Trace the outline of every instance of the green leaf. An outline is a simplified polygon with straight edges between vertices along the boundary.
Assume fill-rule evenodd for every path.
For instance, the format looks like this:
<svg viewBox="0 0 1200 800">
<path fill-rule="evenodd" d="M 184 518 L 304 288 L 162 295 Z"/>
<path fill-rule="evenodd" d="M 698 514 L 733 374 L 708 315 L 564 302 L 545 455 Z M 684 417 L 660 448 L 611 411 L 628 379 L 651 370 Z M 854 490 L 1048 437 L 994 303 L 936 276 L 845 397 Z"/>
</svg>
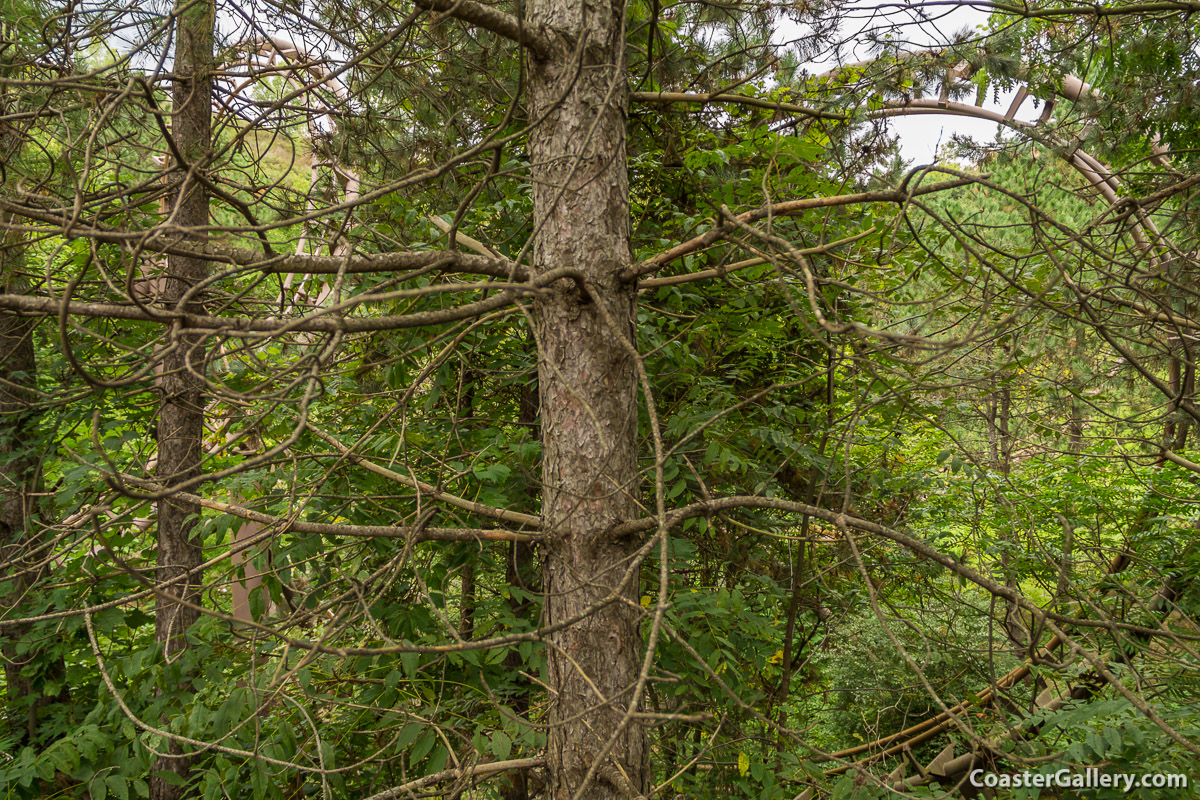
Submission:
<svg viewBox="0 0 1200 800">
<path fill-rule="evenodd" d="M 449 752 L 447 748 L 443 746 L 439 746 L 426 761 L 425 774 L 435 774 L 443 770 L 448 760 Z"/>
<path fill-rule="evenodd" d="M 397 738 L 395 746 L 398 749 L 403 749 L 409 746 L 420 734 L 424 730 L 425 726 L 415 722 L 406 724 L 401 730 Z"/>
<path fill-rule="evenodd" d="M 172 771 L 155 771 L 154 776 L 168 785 L 180 787 L 186 785 L 186 780 L 180 775 Z"/>
<path fill-rule="evenodd" d="M 106 778 L 105 783 L 111 791 L 113 795 L 121 800 L 129 800 L 129 782 L 127 778 L 120 776 L 113 775 Z"/>
<path fill-rule="evenodd" d="M 832 796 L 832 800 L 848 800 L 854 795 L 856 787 L 854 779 L 849 776 L 844 776 L 835 784 Z"/>
<path fill-rule="evenodd" d="M 433 730 L 427 729 L 425 731 L 417 741 L 410 752 L 409 757 L 409 763 L 410 767 L 415 769 L 420 762 L 429 754 L 437 742 L 437 736 Z"/>
<path fill-rule="evenodd" d="M 508 466 L 501 464 L 495 464 L 487 465 L 477 464 L 472 467 L 473 474 L 478 478 L 486 482 L 494 484 L 502 482 L 510 476 L 512 470 Z"/>
<path fill-rule="evenodd" d="M 495 731 L 491 737 L 491 749 L 497 760 L 503 761 L 508 759 L 511 752 L 512 744 L 511 738 L 504 731 Z"/>
</svg>

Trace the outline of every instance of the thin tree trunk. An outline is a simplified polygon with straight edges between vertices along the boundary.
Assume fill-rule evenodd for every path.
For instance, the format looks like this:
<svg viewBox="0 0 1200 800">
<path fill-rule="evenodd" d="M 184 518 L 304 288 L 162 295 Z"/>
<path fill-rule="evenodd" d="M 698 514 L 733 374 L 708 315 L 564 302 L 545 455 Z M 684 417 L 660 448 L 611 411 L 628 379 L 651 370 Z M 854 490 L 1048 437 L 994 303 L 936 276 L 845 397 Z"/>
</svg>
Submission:
<svg viewBox="0 0 1200 800">
<path fill-rule="evenodd" d="M 990 464 L 997 469 L 1000 463 L 998 433 L 996 420 L 997 404 L 994 395 L 989 394 L 985 408 L 985 418 L 990 460 Z"/>
<path fill-rule="evenodd" d="M 1193 401 L 1195 392 L 1195 365 L 1187 348 L 1183 348 L 1180 358 L 1188 359 L 1186 365 L 1180 389 L 1181 393 L 1180 404 Z M 1176 452 L 1182 451 L 1186 445 L 1190 428 L 1193 424 L 1186 418 L 1178 421 L 1171 445 L 1172 449 Z"/>
<path fill-rule="evenodd" d="M 1008 385 L 1004 385 L 993 396 L 993 406 L 989 411 L 989 432 L 993 459 L 998 459 L 997 466 L 1003 475 L 1008 476 L 1010 472 L 1013 446 L 1013 439 L 1010 427 L 1011 423 L 1012 391 Z M 1018 655 L 1026 649 L 1030 641 L 1027 630 L 1023 623 L 1017 603 L 1006 599 L 1003 626 L 1014 650 Z M 1012 565 L 1014 552 L 1018 546 L 1019 538 L 1011 522 L 1004 536 L 1006 544 L 1000 557 L 1000 566 L 1006 587 L 1016 590 L 1017 582 Z M 1005 361 L 1010 361 L 1015 355 L 1015 345 L 1011 343 L 1004 348 Z"/>
<path fill-rule="evenodd" d="M 1171 352 L 1168 374 L 1168 387 L 1170 396 L 1167 408 L 1167 413 L 1162 440 L 1162 448 L 1171 448 L 1176 437 L 1176 416 L 1180 407 L 1181 393 L 1181 366 L 1179 354 Z M 1159 458 L 1165 460 L 1165 454 Z"/>
<path fill-rule="evenodd" d="M 796 641 L 796 625 L 800 607 L 817 608 L 820 600 L 814 597 L 812 589 L 805 589 L 805 584 L 811 581 L 815 571 L 812 565 L 813 546 L 807 542 L 811 525 L 811 516 L 803 516 L 796 555 L 792 565 L 789 590 L 790 597 L 785 626 L 785 632 L 780 665 L 781 673 L 780 681 L 771 702 L 779 707 L 778 721 L 781 727 L 787 727 L 787 704 L 794 672 L 801 662 Z M 834 422 L 837 371 L 840 360 L 833 348 L 826 350 L 825 425 L 817 449 L 817 459 L 823 462 Z M 810 505 L 817 504 L 819 494 L 824 493 L 828 479 L 827 468 L 818 468 L 815 464 L 807 470 L 808 474 L 801 491 L 796 493 L 796 499 Z M 787 746 L 781 734 L 780 747 Z"/>
<path fill-rule="evenodd" d="M 589 284 L 586 292 L 572 281 L 559 281 L 535 303 L 543 445 L 544 594 L 547 623 L 559 623 L 614 595 L 623 598 L 594 611 L 588 618 L 547 637 L 547 682 L 551 691 L 547 751 L 548 796 L 555 800 L 627 798 L 645 794 L 648 781 L 646 734 L 637 724 L 623 724 L 642 661 L 636 579 L 622 581 L 638 542 L 611 538 L 606 531 L 636 515 L 638 437 L 635 362 L 628 349 L 634 334 L 635 286 L 620 281 L 619 272 L 631 263 L 625 124 L 628 99 L 623 36 L 623 3 L 597 4 L 574 0 L 532 0 L 526 4 L 528 24 L 554 38 L 549 57 L 531 62 L 530 86 L 534 117 L 547 116 L 531 135 L 534 218 L 534 265 L 539 273 L 561 268 L 579 269 Z"/>
<path fill-rule="evenodd" d="M 459 634 L 465 641 L 474 638 L 475 626 L 475 615 L 477 608 L 477 595 L 474 563 L 468 563 L 463 568 L 461 575 L 461 587 Z"/>
<path fill-rule="evenodd" d="M 506 582 L 510 590 L 508 604 L 515 620 L 525 618 L 535 606 L 526 595 L 541 592 L 541 583 L 535 565 L 535 545 L 531 542 L 508 542 L 506 557 Z M 511 648 L 505 656 L 504 667 L 512 677 L 513 687 L 505 700 L 519 718 L 528 714 L 535 686 L 520 673 L 529 667 L 516 648 Z M 533 439 L 541 441 L 541 433 L 538 418 L 538 387 L 535 383 L 521 388 L 518 403 L 518 426 L 531 431 Z M 501 800 L 530 800 L 532 782 L 527 771 L 510 771 L 496 781 Z M 531 482 L 522 487 L 529 507 L 534 507 L 539 494 L 538 488 Z"/>
<path fill-rule="evenodd" d="M 174 146 L 186 163 L 175 164 L 181 186 L 175 202 L 175 222 L 199 240 L 209 222 L 209 192 L 189 172 L 205 159 L 211 143 L 212 72 L 214 9 L 211 0 L 197 0 L 182 7 L 176 20 L 172 126 Z M 204 414 L 203 382 L 197 377 L 204 365 L 203 340 L 172 329 L 159 380 L 161 399 L 158 424 L 158 481 L 169 486 L 197 475 L 201 467 Z M 164 659 L 175 659 L 187 646 L 186 631 L 198 618 L 195 609 L 173 602 L 172 595 L 198 606 L 202 579 L 197 569 L 202 559 L 200 543 L 193 533 L 200 508 L 195 504 L 168 497 L 158 503 L 157 581 L 163 588 L 156 598 L 156 639 L 163 647 Z M 162 303 L 179 305 L 187 292 L 208 275 L 206 261 L 172 254 L 168 260 Z M 190 762 L 173 743 L 170 756 L 158 759 L 154 771 L 169 771 L 186 778 Z M 182 789 L 151 775 L 151 800 L 174 800 L 182 796 Z M 183 304 L 186 310 L 197 310 L 196 297 Z"/>
<path fill-rule="evenodd" d="M 1081 404 L 1074 396 L 1071 401 L 1071 416 L 1068 425 L 1069 447 L 1069 452 L 1073 455 L 1077 456 L 1082 453 L 1083 447 L 1083 442 L 1084 422 Z"/>
<path fill-rule="evenodd" d="M 1006 386 L 1000 390 L 1000 402 L 997 416 L 1000 452 L 1000 468 L 1003 474 L 1007 476 L 1010 472 L 1013 447 L 1013 437 L 1010 429 L 1011 421 L 1011 389 Z"/>
</svg>

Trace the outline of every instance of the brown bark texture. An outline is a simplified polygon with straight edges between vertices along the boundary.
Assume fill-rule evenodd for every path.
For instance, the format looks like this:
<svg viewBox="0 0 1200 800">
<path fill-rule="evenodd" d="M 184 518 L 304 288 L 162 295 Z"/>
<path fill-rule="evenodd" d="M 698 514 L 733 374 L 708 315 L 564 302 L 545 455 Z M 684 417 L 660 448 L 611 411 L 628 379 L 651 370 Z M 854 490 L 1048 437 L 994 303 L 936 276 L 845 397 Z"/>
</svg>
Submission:
<svg viewBox="0 0 1200 800">
<path fill-rule="evenodd" d="M 12 589 L 0 604 L 8 614 L 29 582 L 24 574 L 25 560 L 26 490 L 32 474 L 30 459 L 18 452 L 24 437 L 25 416 L 22 412 L 28 402 L 28 394 L 19 388 L 18 373 L 32 374 L 34 365 L 29 321 L 3 314 L 0 318 L 0 448 L 0 530 L 0 559 L 4 572 L 0 577 L 12 581 Z M 36 727 L 34 709 L 26 704 L 33 691 L 32 681 L 20 674 L 28 656 L 18 652 L 18 643 L 28 634 L 28 625 L 8 629 L 3 651 L 9 724 L 14 739 L 33 738 Z"/>
<path fill-rule="evenodd" d="M 620 598 L 547 638 L 547 681 L 551 691 L 547 754 L 548 794 L 553 800 L 627 798 L 647 792 L 648 770 L 644 730 L 625 719 L 641 662 L 636 570 L 625 580 L 636 543 L 607 535 L 612 526 L 635 517 L 638 485 L 635 363 L 628 346 L 634 334 L 634 285 L 621 282 L 619 274 L 632 264 L 625 134 L 628 93 L 623 57 L 622 4 L 578 0 L 534 0 L 526 5 L 526 23 L 553 40 L 546 58 L 530 57 L 530 90 L 534 117 L 546 116 L 531 135 L 534 217 L 534 266 L 536 273 L 571 267 L 581 272 L 588 288 L 562 280 L 535 303 L 543 453 L 544 589 L 546 622 L 556 624 L 612 597 Z"/>
<path fill-rule="evenodd" d="M 35 396 L 31 388 L 36 380 L 36 364 L 33 332 L 36 320 L 0 313 L 0 580 L 11 580 L 10 591 L 0 601 L 0 613 L 11 614 L 34 579 L 38 564 L 27 555 L 32 542 L 27 528 L 33 494 L 38 480 L 38 456 L 29 446 L 36 439 L 32 406 Z M 31 743 L 37 739 L 40 718 L 48 704 L 66 699 L 61 662 L 46 662 L 36 643 L 30 641 L 31 625 L 6 627 L 3 649 L 9 731 L 14 742 Z M 18 235 L 9 235 L 0 240 L 0 280 L 7 280 L 16 269 L 22 250 Z M 43 688 L 47 678 L 61 685 L 56 697 L 46 697 Z"/>
<path fill-rule="evenodd" d="M 174 164 L 180 185 L 172 211 L 176 224 L 197 239 L 203 238 L 202 229 L 209 224 L 209 194 L 195 174 L 203 165 L 211 144 L 212 73 L 214 9 L 210 0 L 199 0 L 179 6 L 175 26 L 175 52 L 171 131 L 179 163 Z M 181 333 L 177 325 L 171 328 L 158 379 L 161 396 L 157 428 L 158 450 L 157 474 L 161 483 L 168 486 L 198 475 L 201 467 L 205 398 L 200 375 L 204 368 L 203 339 Z M 203 555 L 194 531 L 200 510 L 197 505 L 172 496 L 158 502 L 157 581 L 161 589 L 156 600 L 156 640 L 162 644 L 165 659 L 175 658 L 187 647 L 186 630 L 197 620 L 198 612 L 173 600 L 177 597 L 198 606 L 202 577 L 197 570 Z M 208 274 L 205 260 L 171 254 L 160 300 L 169 308 L 194 313 L 200 309 L 199 298 L 192 291 Z M 150 784 L 152 800 L 173 800 L 182 796 L 182 789 L 153 776 Z M 186 777 L 188 759 L 164 756 L 155 764 L 155 771 L 169 771 Z M 172 754 L 180 752 L 172 745 Z"/>
</svg>

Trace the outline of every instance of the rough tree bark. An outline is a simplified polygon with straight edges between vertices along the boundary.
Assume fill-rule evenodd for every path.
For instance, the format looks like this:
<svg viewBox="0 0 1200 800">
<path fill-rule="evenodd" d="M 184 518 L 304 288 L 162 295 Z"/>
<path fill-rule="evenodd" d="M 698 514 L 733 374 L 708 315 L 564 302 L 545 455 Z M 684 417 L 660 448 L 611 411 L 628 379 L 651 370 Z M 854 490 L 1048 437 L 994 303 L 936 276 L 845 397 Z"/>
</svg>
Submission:
<svg viewBox="0 0 1200 800">
<path fill-rule="evenodd" d="M 193 173 L 203 162 L 211 144 L 211 125 L 214 6 L 210 0 L 196 0 L 177 7 L 171 131 L 178 162 L 174 165 L 180 185 L 173 211 L 176 225 L 196 237 L 209 222 L 209 193 Z M 203 368 L 203 341 L 198 337 L 184 334 L 175 326 L 171 330 L 159 377 L 161 397 L 157 428 L 158 448 L 157 472 L 160 482 L 168 486 L 198 475 L 201 466 L 204 407 L 203 383 L 197 375 Z M 187 647 L 186 630 L 197 620 L 197 612 L 174 601 L 175 596 L 199 605 L 201 576 L 196 570 L 203 556 L 194 532 L 199 506 L 169 497 L 158 503 L 157 580 L 162 589 L 156 599 L 156 640 L 163 645 L 164 659 L 176 658 Z M 208 274 L 206 261 L 172 254 L 168 259 L 162 302 L 169 307 L 182 306 L 181 310 L 198 311 L 199 302 L 187 293 Z M 153 770 L 187 776 L 188 759 L 178 756 L 178 745 L 172 745 L 171 755 L 159 759 Z M 174 800 L 182 796 L 182 788 L 151 775 L 151 800 Z"/>
<path fill-rule="evenodd" d="M 37 453 L 31 448 L 38 438 L 32 429 L 34 423 L 32 387 L 37 379 L 33 331 L 37 320 L 0 313 L 0 580 L 10 581 L 10 592 L 0 599 L 0 612 L 7 617 L 36 577 L 37 564 L 25 554 L 31 542 L 27 525 L 39 473 Z M 48 704 L 68 701 L 62 658 L 48 658 L 37 643 L 29 641 L 29 625 L 6 627 L 3 654 L 10 735 L 14 743 L 29 744 L 37 741 L 41 720 Z M 0 235 L 0 283 L 7 284 L 22 262 L 23 234 Z M 50 683 L 59 686 L 53 696 L 47 696 L 45 689 Z"/>
<path fill-rule="evenodd" d="M 23 387 L 34 371 L 34 351 L 31 340 L 32 320 L 3 314 L 0 320 L 0 461 L 0 577 L 12 581 L 12 591 L 0 604 L 6 612 L 17 602 L 29 581 L 25 571 L 28 566 L 23 556 L 29 485 L 36 467 L 27 452 L 22 452 L 22 443 L 29 440 L 27 433 L 29 394 Z M 30 654 L 18 653 L 18 642 L 28 635 L 28 625 L 8 629 L 3 654 L 11 735 L 17 741 L 33 740 L 36 733 L 36 712 L 31 698 L 34 694 L 33 680 L 21 674 Z M 0 251 L 0 265 L 5 260 Z"/>
<path fill-rule="evenodd" d="M 623 4 L 570 0 L 531 0 L 526 5 L 526 24 L 551 38 L 545 57 L 530 56 L 531 117 L 547 116 L 531 135 L 535 270 L 574 268 L 584 275 L 588 288 L 562 280 L 535 303 L 543 451 L 544 594 L 547 622 L 559 623 L 614 594 L 622 597 L 547 639 L 547 679 L 551 694 L 547 757 L 548 795 L 555 800 L 629 798 L 647 791 L 647 751 L 644 732 L 637 724 L 621 726 L 638 673 L 641 658 L 636 579 L 621 583 L 636 542 L 615 540 L 607 534 L 613 525 L 635 517 L 638 480 L 635 362 L 621 340 L 633 338 L 635 289 L 617 276 L 631 261 L 626 141 L 627 79 L 624 63 Z"/>
</svg>

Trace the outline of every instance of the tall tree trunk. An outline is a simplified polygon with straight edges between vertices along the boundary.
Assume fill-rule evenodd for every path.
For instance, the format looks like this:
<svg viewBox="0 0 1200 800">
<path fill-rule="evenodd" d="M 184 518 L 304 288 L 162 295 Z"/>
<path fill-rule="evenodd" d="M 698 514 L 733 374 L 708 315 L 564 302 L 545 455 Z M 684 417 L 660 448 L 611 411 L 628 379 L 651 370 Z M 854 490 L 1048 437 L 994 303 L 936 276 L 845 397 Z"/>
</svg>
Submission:
<svg viewBox="0 0 1200 800">
<path fill-rule="evenodd" d="M 8 616 L 35 578 L 36 563 L 25 556 L 31 543 L 27 525 L 33 495 L 38 483 L 38 454 L 31 448 L 38 438 L 32 430 L 34 419 L 31 410 L 36 373 L 35 351 L 32 336 L 36 320 L 0 313 L 0 580 L 12 581 L 9 595 L 0 599 L 0 613 Z M 39 736 L 39 718 L 48 704 L 68 701 L 62 658 L 49 659 L 28 641 L 18 650 L 17 643 L 30 637 L 30 626 L 6 627 L 3 654 L 7 697 L 6 710 L 13 742 L 33 745 Z M 0 281 L 9 292 L 8 283 L 22 260 L 23 234 L 0 235 Z M 45 689 L 50 683 L 59 686 L 55 696 L 47 696 Z M 33 668 L 34 674 L 23 674 Z"/>
<path fill-rule="evenodd" d="M 635 289 L 617 276 L 631 261 L 625 129 L 628 93 L 623 57 L 623 5 L 567 0 L 529 0 L 526 22 L 554 37 L 549 56 L 530 65 L 530 87 L 534 118 L 547 115 L 531 136 L 534 219 L 534 264 L 539 273 L 571 267 L 586 275 L 588 291 L 569 281 L 559 281 L 535 304 L 543 442 L 544 593 L 547 622 L 560 623 L 615 593 L 627 600 L 609 603 L 581 621 L 548 637 L 547 678 L 551 696 L 547 757 L 548 793 L 553 800 L 627 798 L 645 793 L 648 772 L 645 733 L 636 723 L 621 725 L 638 676 L 641 655 L 636 579 L 621 583 L 637 543 L 614 540 L 605 533 L 615 524 L 634 518 L 638 485 L 635 363 L 625 343 L 633 338 Z"/>
<path fill-rule="evenodd" d="M 994 415 L 996 438 L 998 445 L 999 469 L 1005 477 L 1010 474 L 1014 444 L 1014 436 L 1011 429 L 1012 419 L 1012 391 L 1007 384 L 998 390 L 998 400 Z M 1015 601 L 1008 599 L 1005 603 L 1004 628 L 1016 654 L 1020 655 L 1030 646 L 1031 640 L 1027 626 Z M 1020 537 L 1014 523 L 1010 523 L 1004 536 L 1006 545 L 1000 558 L 1000 566 L 1006 587 L 1015 591 L 1019 588 L 1013 568 L 1014 556 L 1020 546 Z M 1015 356 L 1015 343 L 1005 347 L 1005 361 L 1011 361 Z"/>
<path fill-rule="evenodd" d="M 200 229 L 209 224 L 209 199 L 207 190 L 189 171 L 206 158 L 211 142 L 211 115 L 214 7 L 211 0 L 195 0 L 181 7 L 176 19 L 172 125 L 172 139 L 184 163 L 175 164 L 180 187 L 175 203 L 175 220 L 200 247 L 205 236 Z M 198 475 L 201 466 L 204 413 L 203 382 L 196 376 L 204 367 L 203 339 L 182 333 L 178 325 L 172 329 L 159 380 L 161 398 L 158 425 L 158 476 L 161 483 L 169 485 Z M 197 619 L 197 611 L 172 601 L 177 596 L 195 605 L 200 602 L 201 575 L 196 571 L 202 559 L 200 544 L 193 534 L 200 507 L 174 498 L 159 501 L 158 520 L 157 580 L 164 590 L 156 597 L 156 640 L 163 645 L 164 659 L 176 658 L 187 646 L 186 631 Z M 188 291 L 208 275 L 205 260 L 171 254 L 161 302 L 170 306 L 179 305 Z M 172 755 L 158 759 L 154 771 L 168 771 L 186 777 L 189 759 L 178 757 L 178 745 L 171 744 Z M 151 800 L 174 800 L 182 796 L 182 789 L 151 775 Z M 198 302 L 191 297 L 183 310 L 198 310 Z"/>
<path fill-rule="evenodd" d="M 0 462 L 0 577 L 13 581 L 11 592 L 0 604 L 8 614 L 30 583 L 24 551 L 28 544 L 25 530 L 29 487 L 34 476 L 36 460 L 27 452 L 21 452 L 30 438 L 25 429 L 28 423 L 29 392 L 23 389 L 35 369 L 31 336 L 33 320 L 2 314 L 0 320 Z M 3 651 L 7 696 L 7 709 L 11 734 L 15 741 L 32 741 L 36 734 L 35 690 L 32 679 L 21 674 L 32 654 L 18 654 L 16 643 L 28 635 L 28 625 L 8 629 Z"/>
</svg>

